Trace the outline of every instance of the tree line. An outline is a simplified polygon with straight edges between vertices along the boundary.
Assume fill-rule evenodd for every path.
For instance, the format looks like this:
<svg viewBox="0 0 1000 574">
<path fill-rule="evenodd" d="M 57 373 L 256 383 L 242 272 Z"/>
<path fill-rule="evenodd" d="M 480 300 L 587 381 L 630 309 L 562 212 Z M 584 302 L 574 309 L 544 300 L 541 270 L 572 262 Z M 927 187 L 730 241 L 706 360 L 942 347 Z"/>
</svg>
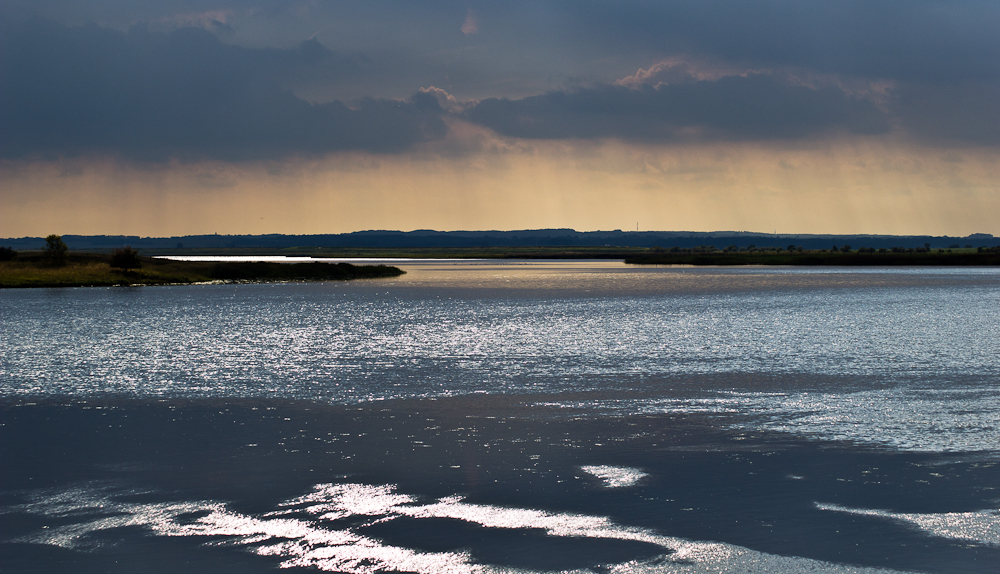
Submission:
<svg viewBox="0 0 1000 574">
<path fill-rule="evenodd" d="M 56 234 L 50 234 L 45 239 L 45 244 L 42 248 L 42 257 L 50 266 L 63 266 L 67 264 L 69 248 L 60 235 Z M 142 267 L 142 261 L 138 251 L 127 245 L 123 247 L 114 249 L 111 254 L 109 261 L 110 267 L 125 272 Z M 17 251 L 9 247 L 0 247 L 0 261 L 12 261 L 19 255 Z"/>
</svg>

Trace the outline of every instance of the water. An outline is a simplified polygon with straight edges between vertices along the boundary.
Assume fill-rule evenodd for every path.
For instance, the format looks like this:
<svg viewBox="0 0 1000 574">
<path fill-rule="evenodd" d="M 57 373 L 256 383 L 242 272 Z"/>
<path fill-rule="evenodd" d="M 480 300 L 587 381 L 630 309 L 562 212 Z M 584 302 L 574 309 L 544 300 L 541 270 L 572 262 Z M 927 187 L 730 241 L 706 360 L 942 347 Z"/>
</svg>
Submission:
<svg viewBox="0 0 1000 574">
<path fill-rule="evenodd" d="M 0 391 L 3 397 L 0 565 L 4 571 L 131 571 L 145 569 L 248 572 L 282 567 L 344 572 L 998 572 L 1000 549 L 1000 269 L 635 268 L 612 262 L 405 262 L 400 279 L 329 283 L 0 291 Z"/>
</svg>

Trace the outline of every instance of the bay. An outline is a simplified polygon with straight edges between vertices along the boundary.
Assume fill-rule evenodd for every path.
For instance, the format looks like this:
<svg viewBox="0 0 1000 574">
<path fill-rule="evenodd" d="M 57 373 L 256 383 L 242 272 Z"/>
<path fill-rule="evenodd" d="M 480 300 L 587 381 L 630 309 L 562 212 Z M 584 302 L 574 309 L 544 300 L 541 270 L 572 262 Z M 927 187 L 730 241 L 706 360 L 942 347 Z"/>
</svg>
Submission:
<svg viewBox="0 0 1000 574">
<path fill-rule="evenodd" d="M 0 390 L 2 401 L 1 559 L 4 571 L 133 571 L 138 568 L 264 571 L 279 567 L 348 572 L 676 572 L 872 571 L 989 572 L 1000 560 L 1000 269 L 651 268 L 596 261 L 407 262 L 401 278 L 369 281 L 1 291 Z"/>
</svg>

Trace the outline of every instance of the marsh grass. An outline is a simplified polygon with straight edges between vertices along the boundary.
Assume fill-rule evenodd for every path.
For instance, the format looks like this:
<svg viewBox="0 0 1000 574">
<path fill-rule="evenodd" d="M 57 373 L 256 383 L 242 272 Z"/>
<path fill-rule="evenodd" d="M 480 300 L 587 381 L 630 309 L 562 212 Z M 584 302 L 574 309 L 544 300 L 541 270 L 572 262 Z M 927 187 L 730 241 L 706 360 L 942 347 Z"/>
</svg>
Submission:
<svg viewBox="0 0 1000 574">
<path fill-rule="evenodd" d="M 174 283 L 186 283 L 211 280 L 195 274 L 164 273 L 156 270 L 136 270 L 126 272 L 111 268 L 108 263 L 96 261 L 69 263 L 63 266 L 51 266 L 19 261 L 0 262 L 0 287 L 55 287 L 78 286 L 106 286 L 140 284 L 147 285 Z"/>
</svg>

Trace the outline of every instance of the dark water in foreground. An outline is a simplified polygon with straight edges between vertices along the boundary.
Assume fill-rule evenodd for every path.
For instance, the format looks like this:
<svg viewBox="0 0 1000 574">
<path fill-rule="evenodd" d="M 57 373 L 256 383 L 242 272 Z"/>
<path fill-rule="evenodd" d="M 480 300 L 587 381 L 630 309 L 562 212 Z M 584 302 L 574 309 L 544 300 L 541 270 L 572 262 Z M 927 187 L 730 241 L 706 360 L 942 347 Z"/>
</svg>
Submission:
<svg viewBox="0 0 1000 574">
<path fill-rule="evenodd" d="M 610 264 L 475 265 L 414 267 L 400 280 L 339 284 L 209 286 L 0 292 L 0 569 L 5 572 L 249 572 L 307 568 L 338 572 L 1000 572 L 1000 272 L 996 270 L 752 270 L 630 269 Z"/>
</svg>

